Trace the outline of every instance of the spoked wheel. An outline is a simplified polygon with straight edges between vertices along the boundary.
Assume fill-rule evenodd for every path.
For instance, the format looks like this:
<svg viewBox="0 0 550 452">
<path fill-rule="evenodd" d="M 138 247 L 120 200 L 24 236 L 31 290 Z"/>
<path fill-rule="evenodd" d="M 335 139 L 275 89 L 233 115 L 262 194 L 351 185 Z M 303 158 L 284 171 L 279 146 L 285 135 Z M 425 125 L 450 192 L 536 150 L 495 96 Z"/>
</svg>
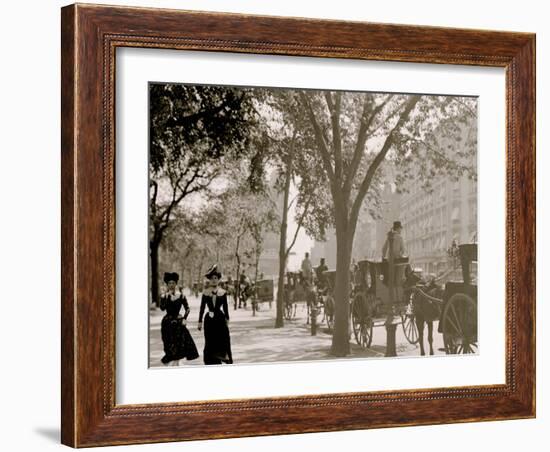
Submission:
<svg viewBox="0 0 550 452">
<path fill-rule="evenodd" d="M 353 331 L 357 344 L 364 348 L 370 347 L 372 342 L 373 330 L 373 319 L 371 314 L 370 301 L 369 297 L 365 293 L 360 293 L 355 296 L 352 306 L 352 319 Z"/>
<path fill-rule="evenodd" d="M 446 303 L 442 317 L 442 327 L 445 350 L 447 354 L 466 354 L 477 353 L 477 303 L 468 294 L 458 293 L 452 296 Z"/>
<path fill-rule="evenodd" d="M 401 314 L 402 326 L 404 334 L 406 338 L 409 343 L 414 344 L 418 343 L 419 339 L 419 335 L 415 319 L 414 313 L 411 306 L 409 305 L 405 313 Z"/>
<path fill-rule="evenodd" d="M 324 318 L 326 323 L 329 330 L 330 331 L 332 331 L 334 326 L 334 298 L 329 294 L 326 298 L 324 304 Z"/>
</svg>

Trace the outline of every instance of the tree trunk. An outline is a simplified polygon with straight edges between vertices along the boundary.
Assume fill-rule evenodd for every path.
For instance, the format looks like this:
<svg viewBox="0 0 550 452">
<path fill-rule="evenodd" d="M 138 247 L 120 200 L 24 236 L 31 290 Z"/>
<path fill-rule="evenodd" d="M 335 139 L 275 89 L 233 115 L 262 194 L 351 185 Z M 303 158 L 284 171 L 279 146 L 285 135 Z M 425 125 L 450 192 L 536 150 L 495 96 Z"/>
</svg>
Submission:
<svg viewBox="0 0 550 452">
<path fill-rule="evenodd" d="M 255 255 L 255 265 L 254 284 L 255 288 L 256 286 L 258 281 L 259 267 L 259 262 L 261 254 L 261 250 L 257 249 Z"/>
<path fill-rule="evenodd" d="M 331 353 L 335 356 L 342 357 L 350 354 L 349 337 L 349 306 L 350 284 L 350 272 L 353 238 L 353 231 L 347 231 L 353 229 L 337 223 L 336 227 L 337 249 L 337 257 L 335 281 L 335 291 L 334 295 L 335 301 L 335 317 Z"/>
<path fill-rule="evenodd" d="M 285 253 L 286 242 L 282 247 L 282 251 L 279 252 L 279 271 L 277 288 L 276 309 L 276 317 L 275 328 L 280 328 L 284 326 L 284 318 L 283 314 L 284 310 L 284 284 L 286 265 L 286 251 Z"/>
<path fill-rule="evenodd" d="M 202 287 L 203 282 L 204 278 L 203 274 L 204 254 L 201 254 L 201 257 L 199 262 L 197 278 L 197 293 L 203 293 L 204 291 L 204 287 Z"/>
<path fill-rule="evenodd" d="M 180 280 L 181 291 L 185 290 L 185 274 L 187 273 L 185 270 L 185 265 L 182 265 L 181 269 Z"/>
<path fill-rule="evenodd" d="M 159 305 L 159 270 L 158 253 L 160 245 L 160 240 L 156 239 L 150 240 L 150 254 L 151 264 L 150 268 L 151 272 L 150 279 L 151 277 L 151 302 L 158 307 Z"/>
<path fill-rule="evenodd" d="M 276 317 L 275 328 L 280 328 L 284 326 L 284 283 L 287 260 L 286 240 L 287 236 L 288 218 L 288 210 L 290 187 L 292 172 L 292 159 L 293 153 L 289 154 L 285 176 L 285 182 L 283 200 L 282 218 L 280 232 L 279 255 L 279 268 L 277 292 L 276 307 Z"/>
<path fill-rule="evenodd" d="M 234 299 L 234 310 L 236 310 L 238 306 L 238 304 L 240 297 L 240 264 L 239 262 L 237 263 L 236 276 L 235 290 Z"/>
<path fill-rule="evenodd" d="M 256 248 L 255 253 L 255 268 L 253 292 L 252 307 L 254 316 L 258 306 L 257 304 L 258 302 L 258 296 L 257 298 L 258 292 L 257 293 L 258 288 L 257 286 L 258 280 L 259 260 L 260 258 L 261 252 L 259 248 Z"/>
<path fill-rule="evenodd" d="M 195 265 L 194 261 L 191 261 L 189 265 L 191 265 L 187 274 L 187 278 L 188 286 L 191 292 L 193 291 L 193 278 Z"/>
<path fill-rule="evenodd" d="M 241 235 L 240 234 L 237 238 L 236 248 L 234 254 L 237 262 L 236 275 L 236 286 L 235 290 L 234 309 L 236 310 L 240 301 L 240 273 L 241 261 L 239 251 Z"/>
</svg>

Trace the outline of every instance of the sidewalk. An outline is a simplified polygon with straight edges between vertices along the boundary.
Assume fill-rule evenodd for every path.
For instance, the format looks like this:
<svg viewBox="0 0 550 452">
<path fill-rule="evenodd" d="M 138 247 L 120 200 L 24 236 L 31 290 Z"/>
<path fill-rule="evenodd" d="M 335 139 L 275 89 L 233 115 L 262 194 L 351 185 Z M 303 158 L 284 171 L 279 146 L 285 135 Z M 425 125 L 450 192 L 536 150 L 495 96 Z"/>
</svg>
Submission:
<svg viewBox="0 0 550 452">
<path fill-rule="evenodd" d="M 276 312 L 274 302 L 270 310 L 267 302 L 262 304 L 254 317 L 251 308 L 234 310 L 230 302 L 230 320 L 229 325 L 234 363 L 254 363 L 320 360 L 333 358 L 329 353 L 332 341 L 332 336 L 325 325 L 318 326 L 316 336 L 311 336 L 310 325 L 306 325 L 306 310 L 303 304 L 298 305 L 296 318 L 286 322 L 283 328 L 274 328 Z M 149 363 L 150 367 L 162 366 L 160 360 L 164 354 L 160 331 L 160 325 L 164 312 L 158 309 L 150 311 L 150 348 Z M 198 331 L 197 327 L 200 299 L 192 296 L 187 296 L 191 310 L 188 320 L 187 326 L 196 344 L 200 357 L 193 361 L 181 361 L 181 365 L 203 365 L 202 356 L 204 345 L 203 331 Z M 384 327 L 374 329 L 373 346 L 366 350 L 355 344 L 353 337 L 350 343 L 352 354 L 346 358 L 362 358 L 383 357 L 385 352 L 386 334 Z M 397 355 L 419 355 L 418 346 L 409 344 L 404 338 L 399 325 L 397 337 Z"/>
</svg>

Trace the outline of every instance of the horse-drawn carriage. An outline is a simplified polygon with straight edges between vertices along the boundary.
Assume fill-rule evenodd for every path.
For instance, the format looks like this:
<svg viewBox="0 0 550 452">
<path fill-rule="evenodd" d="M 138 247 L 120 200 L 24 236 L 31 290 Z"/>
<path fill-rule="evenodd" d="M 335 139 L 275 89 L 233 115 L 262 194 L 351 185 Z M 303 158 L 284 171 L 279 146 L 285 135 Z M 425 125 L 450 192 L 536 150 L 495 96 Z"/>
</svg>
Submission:
<svg viewBox="0 0 550 452">
<path fill-rule="evenodd" d="M 420 342 L 421 354 L 424 354 L 423 333 L 424 322 L 428 323 L 429 333 L 430 353 L 433 354 L 432 343 L 432 321 L 439 320 L 438 330 L 442 335 L 446 354 L 458 354 L 475 353 L 477 349 L 477 279 L 476 272 L 477 254 L 477 244 L 464 244 L 458 246 L 462 273 L 462 281 L 448 281 L 442 290 L 435 281 L 424 281 L 409 268 L 407 258 L 400 258 L 395 260 L 393 271 L 388 262 L 360 261 L 358 266 L 351 309 L 351 322 L 355 338 L 358 344 L 364 347 L 370 347 L 372 340 L 373 327 L 386 325 L 388 321 L 400 320 L 406 339 L 412 344 Z"/>
<path fill-rule="evenodd" d="M 410 303 L 410 290 L 404 283 L 405 272 L 408 265 L 408 258 L 397 258 L 392 269 L 388 261 L 375 262 L 367 260 L 359 261 L 354 278 L 355 284 L 352 297 L 351 310 L 351 324 L 356 342 L 363 347 L 371 347 L 374 327 L 387 325 L 397 319 L 401 323 L 405 336 L 410 343 L 416 343 L 418 336 Z"/>
<path fill-rule="evenodd" d="M 438 331 L 443 334 L 444 349 L 447 354 L 462 354 L 475 353 L 477 349 L 477 273 L 475 265 L 477 261 L 477 244 L 463 244 L 458 246 L 461 271 L 461 281 L 448 280 L 443 289 L 434 282 L 421 284 L 417 283 L 413 289 L 412 303 L 413 307 L 413 316 L 418 327 L 421 354 L 424 354 L 423 333 L 424 323 L 428 323 L 428 340 L 430 348 L 430 354 L 433 354 L 432 341 L 432 321 L 439 320 Z M 454 269 L 450 270 L 449 275 L 455 274 Z M 445 274 L 437 279 L 442 280 Z"/>
<path fill-rule="evenodd" d="M 300 272 L 288 272 L 286 276 L 287 280 L 285 286 L 284 309 L 284 318 L 287 320 L 293 320 L 296 316 L 298 304 L 302 304 L 307 311 L 306 314 L 307 324 L 311 319 L 312 309 L 315 309 L 315 315 L 322 314 L 322 322 L 326 323 L 327 327 L 331 330 L 334 323 L 334 293 L 336 271 L 324 271 L 321 278 L 317 278 L 314 282 L 310 280 L 306 280 Z"/>
<path fill-rule="evenodd" d="M 240 283 L 239 298 L 238 300 L 235 299 L 235 310 L 237 307 L 237 301 L 239 309 L 242 305 L 245 309 L 249 300 L 251 303 L 254 314 L 256 310 L 259 310 L 259 303 L 268 302 L 270 309 L 274 298 L 274 285 L 272 279 L 266 279 L 258 280 L 254 283 L 246 278 Z"/>
<path fill-rule="evenodd" d="M 272 279 L 265 279 L 263 280 L 258 280 L 255 285 L 253 295 L 255 303 L 261 303 L 268 302 L 271 308 L 272 303 L 274 300 L 274 284 Z"/>
<path fill-rule="evenodd" d="M 447 354 L 465 354 L 477 352 L 477 251 L 477 244 L 464 244 L 459 246 L 462 275 L 462 281 L 451 281 L 446 283 L 442 301 L 441 316 L 438 329 L 443 335 L 445 350 Z"/>
<path fill-rule="evenodd" d="M 287 320 L 291 320 L 296 317 L 297 307 L 298 304 L 304 303 L 309 313 L 309 308 L 315 301 L 316 294 L 312 282 L 303 278 L 301 272 L 287 272 L 286 276 L 286 280 L 284 288 L 284 318 Z"/>
</svg>

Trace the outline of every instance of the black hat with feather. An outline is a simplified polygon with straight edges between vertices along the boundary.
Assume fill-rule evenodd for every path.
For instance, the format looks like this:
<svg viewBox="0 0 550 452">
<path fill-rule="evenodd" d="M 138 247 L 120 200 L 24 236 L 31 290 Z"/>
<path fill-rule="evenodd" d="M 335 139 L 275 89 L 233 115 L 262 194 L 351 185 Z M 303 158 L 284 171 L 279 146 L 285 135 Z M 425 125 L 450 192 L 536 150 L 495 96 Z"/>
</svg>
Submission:
<svg viewBox="0 0 550 452">
<path fill-rule="evenodd" d="M 165 272 L 164 274 L 164 278 L 163 278 L 165 283 L 168 283 L 169 281 L 173 281 L 177 283 L 179 279 L 179 277 L 178 273 L 174 272 Z"/>
<path fill-rule="evenodd" d="M 217 267 L 217 264 L 213 264 L 205 275 L 205 277 L 208 279 L 212 279 L 215 275 L 219 280 L 221 277 L 221 271 L 220 273 Z"/>
</svg>

